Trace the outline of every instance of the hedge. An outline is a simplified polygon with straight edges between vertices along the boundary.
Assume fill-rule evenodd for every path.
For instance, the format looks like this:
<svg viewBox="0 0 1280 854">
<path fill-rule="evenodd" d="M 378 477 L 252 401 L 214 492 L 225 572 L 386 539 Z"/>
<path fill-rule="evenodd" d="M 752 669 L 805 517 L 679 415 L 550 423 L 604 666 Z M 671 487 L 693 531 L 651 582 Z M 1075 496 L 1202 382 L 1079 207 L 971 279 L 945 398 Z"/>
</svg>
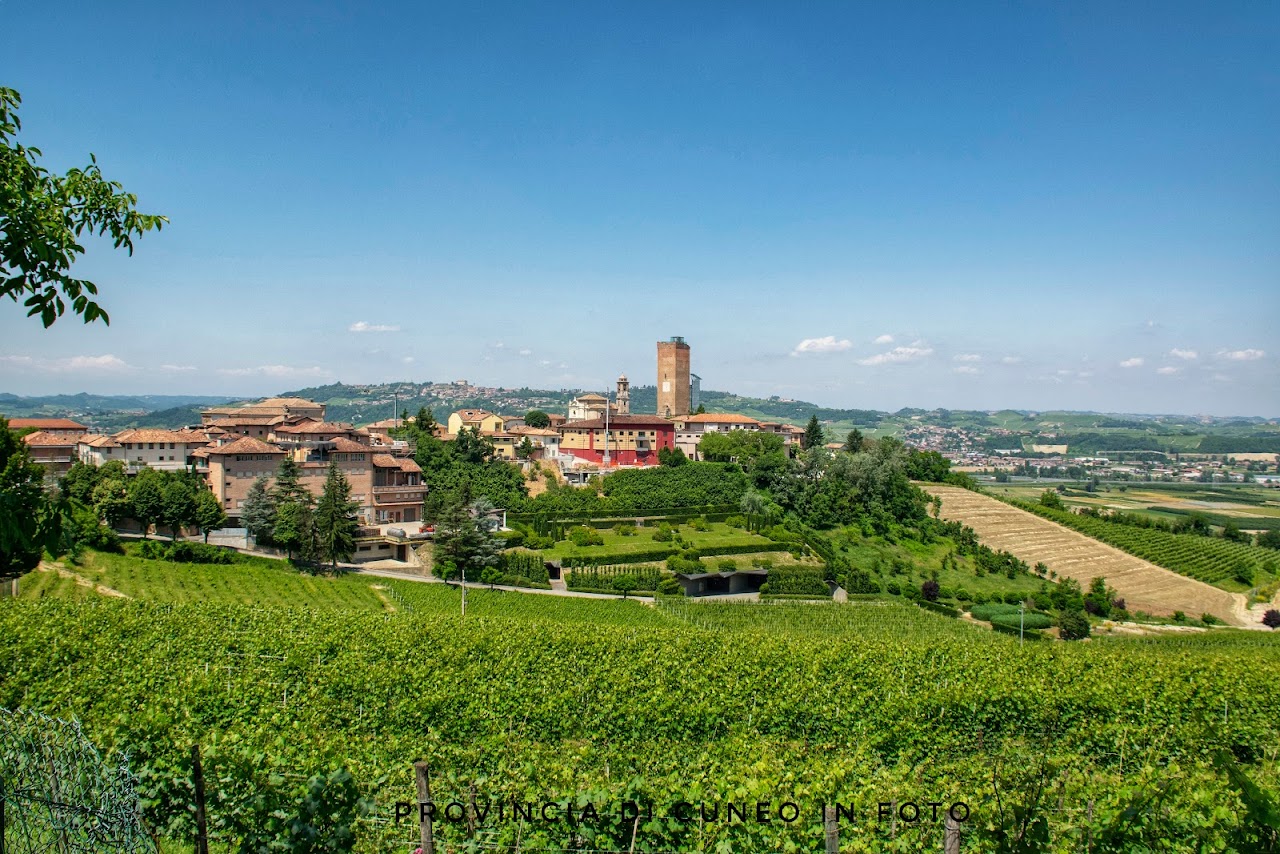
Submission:
<svg viewBox="0 0 1280 854">
<path fill-rule="evenodd" d="M 959 617 L 959 610 L 950 606 L 936 602 L 932 602 L 922 599 L 915 604 L 932 611 L 950 617 Z"/>
<path fill-rule="evenodd" d="M 830 592 L 825 596 L 817 594 L 797 594 L 793 593 L 789 594 L 781 594 L 763 593 L 759 596 L 762 601 L 767 600 L 797 600 L 820 601 L 826 599 L 830 599 Z"/>
<path fill-rule="evenodd" d="M 687 557 L 710 557 L 771 552 L 790 552 L 792 544 L 771 541 L 763 543 L 755 544 L 711 546 L 684 550 Z"/>
<path fill-rule="evenodd" d="M 1025 629 L 1040 629 L 1049 628 L 1053 623 L 1052 618 L 1047 614 L 1040 612 L 1029 611 L 1021 616 L 1017 613 L 1009 614 L 998 614 L 993 616 L 990 621 L 994 625 L 998 624 L 1007 626 L 1013 629 L 1018 629 L 1021 619 Z"/>
<path fill-rule="evenodd" d="M 604 553 L 591 555 L 566 557 L 561 560 L 561 567 L 567 568 L 603 566 L 617 564 L 626 564 L 645 563 L 664 560 L 681 550 L 678 546 L 672 545 L 639 551 Z"/>
<path fill-rule="evenodd" d="M 786 566 L 769 569 L 767 579 L 768 593 L 773 595 L 782 594 L 800 594 L 830 597 L 830 590 L 827 586 L 823 568 L 794 566 Z"/>
<path fill-rule="evenodd" d="M 1019 628 L 1015 625 L 1011 627 L 1002 623 L 992 623 L 992 629 L 996 631 L 1018 637 L 1020 633 Z M 1027 629 L 1021 633 L 1028 640 L 1045 640 L 1049 637 L 1038 630 L 1032 629 Z"/>
</svg>

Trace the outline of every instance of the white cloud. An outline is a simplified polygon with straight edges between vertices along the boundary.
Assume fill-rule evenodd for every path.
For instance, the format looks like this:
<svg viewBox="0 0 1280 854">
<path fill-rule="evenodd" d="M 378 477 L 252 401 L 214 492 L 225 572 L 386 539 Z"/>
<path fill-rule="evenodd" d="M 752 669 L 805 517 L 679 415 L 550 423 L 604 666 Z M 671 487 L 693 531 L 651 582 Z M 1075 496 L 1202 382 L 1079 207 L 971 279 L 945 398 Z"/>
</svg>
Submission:
<svg viewBox="0 0 1280 854">
<path fill-rule="evenodd" d="M 348 332 L 359 333 L 390 333 L 399 332 L 401 327 L 397 325 L 389 325 L 371 324 L 362 320 L 351 324 L 348 328 Z"/>
<path fill-rule="evenodd" d="M 537 362 L 539 367 L 549 367 L 552 365 L 552 361 L 547 359 L 542 359 Z"/>
<path fill-rule="evenodd" d="M 870 366 L 904 363 L 918 360 L 928 357 L 933 353 L 933 349 L 920 342 L 916 342 L 911 346 L 899 346 L 889 351 L 859 360 L 859 364 Z"/>
<path fill-rule="evenodd" d="M 1139 367 L 1143 365 L 1145 361 L 1142 357 L 1131 357 L 1133 358 L 1126 359 L 1118 363 L 1121 368 L 1130 368 Z"/>
<path fill-rule="evenodd" d="M 229 376 L 261 376 L 279 378 L 293 378 L 297 377 L 306 378 L 323 378 L 331 376 L 329 372 L 317 366 L 307 367 L 300 367 L 281 365 L 264 365 L 251 367 L 218 369 L 218 373 Z"/>
<path fill-rule="evenodd" d="M 1169 366 L 1165 366 L 1157 369 L 1156 373 L 1165 376 L 1170 376 L 1178 374 L 1181 369 L 1177 367 Z"/>
<path fill-rule="evenodd" d="M 501 341 L 497 341 L 491 345 L 493 349 L 497 349 L 500 350 L 505 348 L 505 343 Z"/>
<path fill-rule="evenodd" d="M 527 348 L 525 348 L 518 351 L 518 355 L 525 357 L 531 356 L 533 351 Z"/>
<path fill-rule="evenodd" d="M 1252 361 L 1262 359 L 1265 355 L 1265 351 L 1258 349 L 1244 349 L 1242 350 L 1228 351 L 1224 350 L 1218 352 L 1217 356 L 1234 361 Z"/>
<path fill-rule="evenodd" d="M 197 370 L 195 366 L 183 365 L 163 364 L 159 366 L 161 370 L 175 372 L 189 372 Z"/>
<path fill-rule="evenodd" d="M 1022 362 L 1022 357 L 1014 355 L 1006 356 L 1001 359 L 1002 364 L 1009 365 L 1015 365 Z"/>
<path fill-rule="evenodd" d="M 872 343 L 881 345 L 894 343 L 894 337 L 889 334 L 882 334 L 874 339 Z"/>
<path fill-rule="evenodd" d="M 111 354 L 93 356 L 83 355 L 52 359 L 33 357 L 25 355 L 10 355 L 0 357 L 0 362 L 42 372 L 53 373 L 77 372 L 84 373 L 120 373 L 136 371 L 136 367 Z"/>
<path fill-rule="evenodd" d="M 982 360 L 982 356 L 978 354 L 973 354 L 958 354 L 953 356 L 953 361 L 960 362 L 979 362 Z"/>
<path fill-rule="evenodd" d="M 1198 353 L 1196 350 L 1175 348 L 1170 351 L 1170 355 L 1177 358 L 1185 360 L 1194 360 L 1198 358 Z"/>
<path fill-rule="evenodd" d="M 791 355 L 797 356 L 803 353 L 824 353 L 845 351 L 852 347 L 851 341 L 844 339 L 837 340 L 833 335 L 819 338 L 804 339 L 796 346 Z"/>
<path fill-rule="evenodd" d="M 407 365 L 412 364 L 417 360 L 412 356 L 406 356 L 401 359 L 402 363 Z"/>
<path fill-rule="evenodd" d="M 979 369 L 970 365 L 961 365 L 954 368 L 953 372 L 957 374 L 976 375 L 982 373 Z"/>
</svg>

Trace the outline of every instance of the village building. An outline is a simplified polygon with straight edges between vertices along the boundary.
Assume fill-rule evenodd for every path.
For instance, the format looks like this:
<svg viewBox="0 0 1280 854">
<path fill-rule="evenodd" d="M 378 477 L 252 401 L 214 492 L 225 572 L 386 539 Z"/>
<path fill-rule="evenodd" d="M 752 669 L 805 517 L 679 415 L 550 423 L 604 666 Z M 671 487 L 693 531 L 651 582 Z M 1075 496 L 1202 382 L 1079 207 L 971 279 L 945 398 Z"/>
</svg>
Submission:
<svg viewBox="0 0 1280 854">
<path fill-rule="evenodd" d="M 675 448 L 675 425 L 669 420 L 651 415 L 611 415 L 607 425 L 603 418 L 567 422 L 559 428 L 561 454 L 575 457 L 579 460 L 605 465 L 606 451 L 609 457 L 608 464 L 627 466 L 658 464 L 658 451 L 663 448 L 671 449 Z"/>
<path fill-rule="evenodd" d="M 76 459 L 76 451 L 77 437 L 38 431 L 21 437 L 27 446 L 33 461 L 44 467 L 46 479 L 52 481 L 65 474 Z"/>
<path fill-rule="evenodd" d="M 280 418 L 282 423 L 293 418 L 304 418 L 320 421 L 324 420 L 326 408 L 324 404 L 301 398 L 276 397 L 254 403 L 236 406 L 211 407 L 201 412 L 202 424 L 207 425 L 226 418 Z"/>
<path fill-rule="evenodd" d="M 64 418 L 10 418 L 8 422 L 9 429 L 13 431 L 19 431 L 31 429 L 55 436 L 76 438 L 83 434 L 88 432 L 88 428 L 84 425 L 72 420 Z"/>
<path fill-rule="evenodd" d="M 447 431 L 450 436 L 455 436 L 463 429 L 473 429 L 483 435 L 490 435 L 504 431 L 505 421 L 503 417 L 483 409 L 461 409 L 450 414 L 447 423 Z"/>
</svg>

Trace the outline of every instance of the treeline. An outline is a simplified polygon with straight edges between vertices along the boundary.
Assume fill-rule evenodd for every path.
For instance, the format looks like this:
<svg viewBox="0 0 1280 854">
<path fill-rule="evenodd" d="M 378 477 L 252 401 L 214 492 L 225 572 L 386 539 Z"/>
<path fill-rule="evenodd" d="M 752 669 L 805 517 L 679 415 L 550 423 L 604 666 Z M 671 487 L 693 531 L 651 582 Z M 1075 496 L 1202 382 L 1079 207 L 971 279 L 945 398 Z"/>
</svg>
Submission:
<svg viewBox="0 0 1280 854">
<path fill-rule="evenodd" d="M 216 497 L 207 488 L 202 478 L 189 471 L 162 471 L 145 467 L 130 477 L 122 461 L 115 460 L 98 467 L 90 463 L 78 462 L 59 480 L 60 492 L 75 506 L 89 511 L 112 528 L 122 527 L 129 519 L 139 524 L 145 537 L 150 528 L 166 529 L 175 541 L 183 529 L 197 529 L 207 537 L 208 533 L 224 526 L 227 518 Z"/>
<path fill-rule="evenodd" d="M 1207 454 L 1266 453 L 1280 454 L 1280 436 L 1272 435 L 1270 436 L 1236 437 L 1224 436 L 1207 436 L 1202 438 L 1197 448 L 1197 452 Z"/>
</svg>

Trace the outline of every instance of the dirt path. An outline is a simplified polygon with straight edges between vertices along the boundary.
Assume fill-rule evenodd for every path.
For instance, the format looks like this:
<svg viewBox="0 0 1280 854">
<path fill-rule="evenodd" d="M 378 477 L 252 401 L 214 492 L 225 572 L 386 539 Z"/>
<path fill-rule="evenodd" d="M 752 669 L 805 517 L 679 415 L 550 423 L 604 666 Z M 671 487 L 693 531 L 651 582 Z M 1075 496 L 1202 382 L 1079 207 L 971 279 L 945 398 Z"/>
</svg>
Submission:
<svg viewBox="0 0 1280 854">
<path fill-rule="evenodd" d="M 61 564 L 42 561 L 38 567 L 38 571 L 45 572 L 56 572 L 59 576 L 74 580 L 78 586 L 87 587 L 101 595 L 126 599 L 133 598 L 113 588 L 105 586 L 68 569 Z"/>
<path fill-rule="evenodd" d="M 1167 615 L 1179 610 L 1194 618 L 1208 612 L 1235 626 L 1259 626 L 1263 611 L 1248 608 L 1245 597 L 1178 574 L 1062 526 L 989 497 L 960 488 L 926 484 L 922 487 L 942 499 L 941 516 L 971 526 L 986 546 L 1011 553 L 1031 565 L 1042 561 L 1061 577 L 1073 578 L 1086 588 L 1094 577 L 1105 577 L 1130 610 L 1142 610 L 1154 614 Z"/>
</svg>

